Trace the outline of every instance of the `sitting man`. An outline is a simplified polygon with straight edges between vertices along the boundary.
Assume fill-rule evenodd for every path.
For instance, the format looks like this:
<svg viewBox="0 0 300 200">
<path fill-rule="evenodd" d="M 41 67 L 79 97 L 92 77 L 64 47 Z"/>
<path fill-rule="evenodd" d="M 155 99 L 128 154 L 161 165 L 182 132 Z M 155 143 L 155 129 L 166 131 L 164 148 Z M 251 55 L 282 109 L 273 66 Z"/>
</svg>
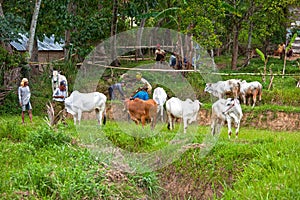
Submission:
<svg viewBox="0 0 300 200">
<path fill-rule="evenodd" d="M 140 91 L 137 92 L 134 96 L 129 99 L 131 100 L 135 100 L 133 99 L 138 98 L 144 100 L 148 100 L 149 98 L 148 91 L 147 93 L 148 88 L 149 87 L 145 86 L 143 87 L 142 87 Z"/>
</svg>

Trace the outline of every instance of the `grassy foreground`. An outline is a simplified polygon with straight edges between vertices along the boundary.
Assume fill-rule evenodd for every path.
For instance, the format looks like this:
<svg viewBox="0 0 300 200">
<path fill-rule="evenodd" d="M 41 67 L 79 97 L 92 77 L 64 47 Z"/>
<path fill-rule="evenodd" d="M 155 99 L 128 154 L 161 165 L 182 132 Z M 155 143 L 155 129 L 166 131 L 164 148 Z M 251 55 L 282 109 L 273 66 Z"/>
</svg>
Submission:
<svg viewBox="0 0 300 200">
<path fill-rule="evenodd" d="M 41 117 L 34 117 L 34 123 L 22 125 L 20 116 L 1 116 L 0 121 L 0 199 L 7 199 L 208 199 L 212 198 L 219 199 L 300 199 L 300 176 L 299 172 L 300 160 L 300 133 L 292 132 L 275 132 L 241 127 L 239 138 L 229 140 L 226 133 L 227 129 L 223 128 L 222 132 L 218 139 L 207 142 L 209 127 L 189 126 L 187 135 L 178 134 L 182 128 L 177 123 L 175 131 L 168 131 L 165 125 L 159 125 L 153 133 L 148 128 L 142 129 L 130 123 L 108 121 L 107 126 L 100 128 L 95 126 L 96 121 L 85 122 L 79 129 L 73 126 L 72 121 L 68 121 L 68 127 L 60 126 L 56 129 L 49 128 Z M 165 148 L 164 154 L 170 157 L 175 151 L 181 152 L 170 161 L 159 159 L 161 163 L 170 162 L 166 164 L 158 165 L 151 170 L 151 166 L 139 165 L 137 158 L 122 156 L 122 165 L 115 166 L 113 160 L 103 151 L 108 151 L 110 144 L 124 150 L 138 154 L 146 153 L 151 154 Z M 182 143 L 184 151 L 177 151 L 175 143 L 188 140 L 188 143 Z M 152 134 L 146 137 L 147 132 Z"/>
</svg>

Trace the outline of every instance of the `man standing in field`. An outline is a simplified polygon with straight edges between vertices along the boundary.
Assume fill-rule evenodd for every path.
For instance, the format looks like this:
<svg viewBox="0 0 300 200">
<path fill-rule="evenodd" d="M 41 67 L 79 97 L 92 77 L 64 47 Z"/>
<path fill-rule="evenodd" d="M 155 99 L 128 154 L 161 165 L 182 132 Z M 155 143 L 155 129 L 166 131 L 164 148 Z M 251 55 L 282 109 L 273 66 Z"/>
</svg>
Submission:
<svg viewBox="0 0 300 200">
<path fill-rule="evenodd" d="M 67 96 L 66 88 L 66 84 L 65 81 L 61 81 L 59 87 L 57 88 L 56 89 L 53 94 L 54 108 L 54 115 L 55 119 L 54 120 L 54 124 L 55 124 L 60 120 L 62 120 L 64 124 L 64 111 L 65 107 L 64 103 L 65 99 Z"/>
<path fill-rule="evenodd" d="M 18 89 L 18 93 L 19 103 L 22 109 L 22 122 L 24 125 L 24 119 L 25 111 L 28 110 L 29 118 L 30 118 L 30 122 L 32 122 L 32 107 L 30 101 L 31 94 L 30 89 L 28 85 L 28 80 L 27 78 L 23 78 L 21 82 L 20 87 Z"/>
</svg>

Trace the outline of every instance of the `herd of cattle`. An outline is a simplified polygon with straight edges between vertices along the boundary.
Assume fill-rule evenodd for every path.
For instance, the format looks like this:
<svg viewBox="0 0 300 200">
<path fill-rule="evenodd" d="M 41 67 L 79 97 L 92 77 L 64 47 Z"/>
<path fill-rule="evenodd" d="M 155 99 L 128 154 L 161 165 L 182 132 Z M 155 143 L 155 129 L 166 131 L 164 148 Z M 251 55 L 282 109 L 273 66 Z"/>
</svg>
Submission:
<svg viewBox="0 0 300 200">
<path fill-rule="evenodd" d="M 236 138 L 238 135 L 240 124 L 243 115 L 239 99 L 241 99 L 244 104 L 252 104 L 254 108 L 257 96 L 261 101 L 262 90 L 262 86 L 258 81 L 250 82 L 243 81 L 236 79 L 231 79 L 224 81 L 219 81 L 215 83 L 207 83 L 205 87 L 204 91 L 219 99 L 212 104 L 211 123 L 211 130 L 212 136 L 220 132 L 220 128 L 227 122 L 228 128 L 228 136 L 230 137 L 232 133 L 231 125 L 233 121 L 236 128 Z M 162 87 L 156 87 L 153 92 L 153 98 L 145 101 L 137 98 L 133 100 L 125 99 L 124 104 L 124 109 L 129 115 L 132 120 L 137 124 L 141 123 L 143 127 L 149 122 L 151 123 L 151 129 L 155 129 L 158 114 L 163 122 L 163 115 L 164 107 L 165 105 L 168 121 L 168 129 L 170 130 L 174 129 L 174 125 L 175 119 L 181 118 L 182 120 L 184 128 L 184 133 L 186 133 L 188 124 L 197 121 L 198 111 L 203 104 L 198 100 L 192 100 L 190 99 L 182 100 L 176 97 L 171 97 L 169 100 L 165 91 Z M 77 121 L 80 123 L 82 112 L 90 112 L 95 110 L 99 125 L 105 124 L 106 118 L 106 105 L 107 97 L 103 94 L 99 92 L 85 93 L 81 93 L 78 91 L 73 91 L 71 95 L 65 99 L 65 107 L 67 112 L 73 115 L 75 126 Z M 226 98 L 229 94 L 231 98 Z"/>
</svg>

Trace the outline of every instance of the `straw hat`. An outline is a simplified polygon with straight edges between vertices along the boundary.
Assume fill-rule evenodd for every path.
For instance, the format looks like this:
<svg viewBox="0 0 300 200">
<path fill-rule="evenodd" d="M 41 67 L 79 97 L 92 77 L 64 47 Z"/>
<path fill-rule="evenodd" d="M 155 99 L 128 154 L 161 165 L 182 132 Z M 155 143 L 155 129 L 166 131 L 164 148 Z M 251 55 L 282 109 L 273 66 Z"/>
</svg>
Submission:
<svg viewBox="0 0 300 200">
<path fill-rule="evenodd" d="M 24 83 L 27 82 L 28 84 L 28 79 L 27 78 L 23 78 L 21 82 L 21 86 L 24 86 Z"/>
<path fill-rule="evenodd" d="M 138 80 L 142 78 L 142 74 L 138 72 L 137 72 L 136 76 L 136 80 L 137 78 Z"/>
</svg>

